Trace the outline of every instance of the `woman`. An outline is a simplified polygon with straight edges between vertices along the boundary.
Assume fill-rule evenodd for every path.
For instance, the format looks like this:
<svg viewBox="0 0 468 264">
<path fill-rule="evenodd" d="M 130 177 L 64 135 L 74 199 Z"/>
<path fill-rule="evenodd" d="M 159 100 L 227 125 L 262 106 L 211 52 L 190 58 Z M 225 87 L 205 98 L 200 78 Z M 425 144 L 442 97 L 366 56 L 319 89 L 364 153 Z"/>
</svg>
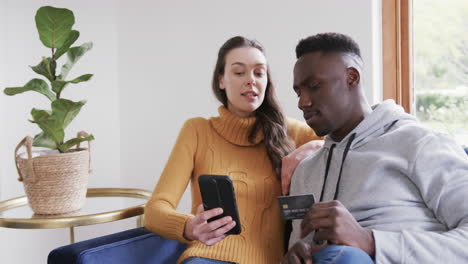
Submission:
<svg viewBox="0 0 468 264">
<path fill-rule="evenodd" d="M 224 105 L 218 108 L 220 116 L 208 119 L 194 118 L 186 121 L 180 133 L 169 159 L 150 200 L 145 208 L 145 222 L 148 229 L 162 236 L 187 243 L 187 248 L 177 263 L 237 263 L 248 264 L 279 263 L 284 253 L 283 244 L 284 223 L 281 219 L 276 197 L 281 195 L 281 160 L 294 148 L 319 137 L 306 125 L 294 120 L 285 120 L 277 102 L 266 59 L 262 47 L 258 42 L 241 37 L 230 38 L 220 49 L 212 80 L 212 88 L 216 97 Z M 201 174 L 228 175 L 234 183 L 242 230 L 240 235 L 223 235 L 229 230 L 237 224 L 228 217 L 207 223 L 207 219 L 222 213 L 220 208 L 204 211 L 197 180 Z M 175 209 L 189 182 L 191 183 L 192 205 L 192 215 L 179 213 Z"/>
</svg>

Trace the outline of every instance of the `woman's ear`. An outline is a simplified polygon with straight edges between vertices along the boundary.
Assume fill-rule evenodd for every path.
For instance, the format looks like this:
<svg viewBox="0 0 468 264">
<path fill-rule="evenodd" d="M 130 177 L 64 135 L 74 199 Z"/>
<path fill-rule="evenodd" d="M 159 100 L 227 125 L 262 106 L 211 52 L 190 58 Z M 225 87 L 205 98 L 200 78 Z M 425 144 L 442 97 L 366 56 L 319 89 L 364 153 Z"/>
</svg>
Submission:
<svg viewBox="0 0 468 264">
<path fill-rule="evenodd" d="M 219 75 L 218 80 L 219 85 L 219 89 L 224 90 L 225 88 L 224 80 L 223 75 Z"/>
<path fill-rule="evenodd" d="M 347 70 L 347 82 L 349 87 L 355 87 L 359 85 L 360 81 L 360 74 L 358 70 L 354 67 L 349 67 Z"/>
</svg>

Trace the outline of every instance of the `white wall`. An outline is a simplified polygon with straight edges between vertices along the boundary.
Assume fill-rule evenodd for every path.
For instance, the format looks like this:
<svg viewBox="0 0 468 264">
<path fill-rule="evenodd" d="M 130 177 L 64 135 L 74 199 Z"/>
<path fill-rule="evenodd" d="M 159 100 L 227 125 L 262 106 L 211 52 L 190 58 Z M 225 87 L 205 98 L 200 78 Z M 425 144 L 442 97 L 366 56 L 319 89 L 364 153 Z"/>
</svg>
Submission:
<svg viewBox="0 0 468 264">
<path fill-rule="evenodd" d="M 3 41 L 3 36 L 0 41 L 0 80 L 5 80 L 6 76 L 6 63 L 1 63 L 2 62 L 6 61 L 6 41 Z M 4 187 L 2 183 L 3 176 L 5 173 L 5 164 L 2 163 L 6 160 L 6 156 L 3 156 L 3 153 L 0 153 L 0 198 L 1 200 Z M 7 24 L 6 13 L 6 9 L 0 4 L 0 33 L 6 32 Z M 0 123 L 1 127 L 5 127 L 5 107 L 4 96 L 0 96 Z M 0 129 L 0 149 L 4 149 L 3 148 L 5 142 L 4 133 L 4 129 Z M 4 34 L 0 34 L 1 37 Z"/>
<path fill-rule="evenodd" d="M 91 0 L 73 1 L 1 0 L 0 5 L 0 88 L 23 84 L 35 76 L 26 65 L 34 65 L 46 51 L 38 39 L 33 19 L 35 12 L 40 6 L 47 5 L 70 8 L 74 11 L 77 23 L 74 27 L 82 33 L 78 42 L 93 41 L 94 47 L 78 64 L 71 74 L 95 73 L 94 79 L 84 85 L 68 88 L 64 94 L 75 99 L 87 98 L 88 103 L 70 128 L 69 133 L 85 128 L 97 137 L 93 145 L 93 172 L 90 187 L 134 187 L 152 190 L 162 170 L 182 123 L 189 117 L 215 115 L 218 104 L 210 92 L 211 75 L 219 46 L 231 36 L 240 35 L 255 38 L 265 46 L 280 100 L 288 116 L 302 120 L 292 88 L 292 70 L 295 59 L 294 49 L 299 39 L 319 32 L 336 31 L 350 35 L 360 44 L 366 67 L 366 93 L 371 102 L 381 99 L 379 89 L 372 89 L 380 84 L 380 1 L 374 0 L 341 1 L 337 0 L 321 1 L 299 0 L 291 2 L 258 0 L 223 1 L 215 0 L 193 1 L 107 0 L 95 1 Z M 9 97 L 0 94 L 0 124 L 8 129 L 0 130 L 0 200 L 24 195 L 21 183 L 17 183 L 12 154 L 16 143 L 27 134 L 34 135 L 39 130 L 27 121 L 31 106 L 41 106 L 42 98 L 31 93 Z M 49 250 L 68 242 L 68 230 L 21 230 L 0 228 L 0 261 L 7 263 L 31 263 L 44 262 Z M 77 240 L 130 228 L 135 222 L 128 221 L 78 228 L 76 232 Z M 180 205 L 180 210 L 187 211 L 191 204 L 186 195 Z"/>
</svg>

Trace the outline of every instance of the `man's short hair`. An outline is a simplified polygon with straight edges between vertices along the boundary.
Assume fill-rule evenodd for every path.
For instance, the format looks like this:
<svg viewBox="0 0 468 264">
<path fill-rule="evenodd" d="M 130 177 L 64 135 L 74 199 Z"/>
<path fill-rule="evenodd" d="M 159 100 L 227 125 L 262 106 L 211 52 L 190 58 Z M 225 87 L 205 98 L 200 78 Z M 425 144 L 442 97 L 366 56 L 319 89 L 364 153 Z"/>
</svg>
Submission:
<svg viewBox="0 0 468 264">
<path fill-rule="evenodd" d="M 304 39 L 300 40 L 296 47 L 296 57 L 297 59 L 307 53 L 318 52 L 328 53 L 339 52 L 349 53 L 357 56 L 362 59 L 359 47 L 357 43 L 352 39 L 348 36 L 338 33 L 323 33 L 310 36 Z"/>
</svg>

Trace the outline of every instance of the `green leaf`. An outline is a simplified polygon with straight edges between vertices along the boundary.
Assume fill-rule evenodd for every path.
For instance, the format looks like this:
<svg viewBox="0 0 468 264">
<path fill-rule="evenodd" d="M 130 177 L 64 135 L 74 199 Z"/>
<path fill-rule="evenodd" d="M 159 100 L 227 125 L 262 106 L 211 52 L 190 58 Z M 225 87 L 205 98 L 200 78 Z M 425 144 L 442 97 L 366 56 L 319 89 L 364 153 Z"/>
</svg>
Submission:
<svg viewBox="0 0 468 264">
<path fill-rule="evenodd" d="M 45 46 L 51 48 L 58 48 L 62 47 L 68 38 L 72 27 L 75 22 L 74 16 L 72 11 L 62 8 L 55 8 L 50 6 L 46 6 L 38 9 L 35 18 L 36 24 L 39 34 L 40 39 Z"/>
<path fill-rule="evenodd" d="M 73 30 L 72 29 L 67 39 L 63 45 L 59 48 L 56 51 L 53 56 L 54 59 L 57 60 L 59 58 L 68 51 L 70 47 L 78 38 L 80 34 L 79 31 Z"/>
<path fill-rule="evenodd" d="M 31 115 L 32 115 L 34 121 L 45 120 L 49 118 L 50 117 L 50 113 L 49 112 L 45 110 L 41 110 L 33 108 L 31 111 Z"/>
<path fill-rule="evenodd" d="M 49 57 L 47 58 L 43 57 L 41 62 L 36 66 L 30 66 L 34 72 L 35 72 L 46 77 L 46 78 L 52 82 L 55 78 L 56 66 L 56 61 Z"/>
<path fill-rule="evenodd" d="M 76 83 L 74 84 L 78 83 L 88 81 L 92 78 L 93 74 L 86 74 L 82 75 L 68 82 L 72 83 Z"/>
<path fill-rule="evenodd" d="M 50 114 L 44 110 L 33 109 L 31 112 L 34 120 L 30 120 L 30 122 L 35 123 L 42 129 L 44 133 L 50 140 L 54 141 L 56 146 L 62 144 L 64 139 L 64 130 L 69 124 L 76 116 L 79 112 L 81 108 L 85 103 L 85 101 L 75 102 L 69 100 L 63 99 L 56 99 L 52 104 L 52 111 Z"/>
<path fill-rule="evenodd" d="M 85 74 L 83 75 L 78 77 L 70 81 L 56 80 L 52 82 L 52 90 L 56 93 L 58 94 L 59 93 L 70 83 L 78 83 L 90 80 L 93 75 L 94 74 Z"/>
<path fill-rule="evenodd" d="M 66 64 L 62 66 L 62 70 L 60 75 L 59 78 L 61 80 L 65 80 L 65 79 L 73 66 L 84 54 L 92 48 L 93 44 L 91 42 L 87 42 L 80 46 L 70 48 L 67 53 L 68 60 Z"/>
<path fill-rule="evenodd" d="M 36 147 L 43 147 L 53 149 L 57 148 L 57 146 L 55 142 L 43 132 L 41 132 L 34 137 L 32 145 Z"/>
<path fill-rule="evenodd" d="M 23 86 L 25 87 L 13 87 L 5 88 L 4 91 L 5 94 L 10 96 L 29 91 L 35 91 L 39 93 L 44 95 L 52 101 L 56 100 L 55 96 L 50 90 L 48 85 L 44 80 L 40 79 L 33 79 L 28 82 L 28 83 Z"/>
<path fill-rule="evenodd" d="M 52 90 L 57 94 L 61 92 L 68 84 L 69 83 L 68 81 L 56 80 L 54 81 L 52 81 Z"/>
<path fill-rule="evenodd" d="M 64 138 L 64 130 L 61 121 L 53 118 L 54 117 L 50 117 L 47 119 L 39 120 L 30 122 L 35 123 L 43 130 L 43 132 L 50 138 L 58 145 L 62 143 Z"/>
<path fill-rule="evenodd" d="M 52 102 L 52 112 L 51 117 L 57 120 L 58 124 L 59 125 L 60 125 L 62 129 L 65 129 L 68 125 L 76 116 L 80 111 L 82 106 L 87 102 L 85 101 L 74 102 L 69 100 L 63 99 L 59 99 Z"/>
<path fill-rule="evenodd" d="M 94 140 L 94 136 L 93 135 L 89 135 L 89 136 L 82 138 L 84 137 L 79 137 L 71 139 L 62 144 L 58 146 L 58 148 L 62 153 L 65 152 L 75 145 L 82 142 Z"/>
</svg>

